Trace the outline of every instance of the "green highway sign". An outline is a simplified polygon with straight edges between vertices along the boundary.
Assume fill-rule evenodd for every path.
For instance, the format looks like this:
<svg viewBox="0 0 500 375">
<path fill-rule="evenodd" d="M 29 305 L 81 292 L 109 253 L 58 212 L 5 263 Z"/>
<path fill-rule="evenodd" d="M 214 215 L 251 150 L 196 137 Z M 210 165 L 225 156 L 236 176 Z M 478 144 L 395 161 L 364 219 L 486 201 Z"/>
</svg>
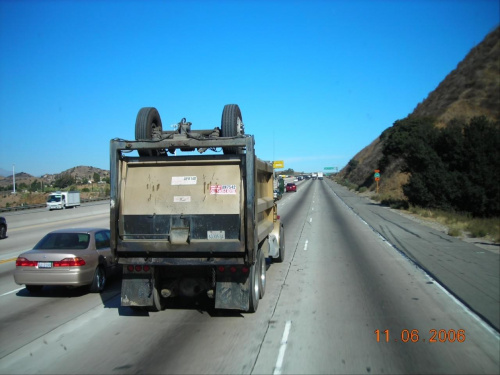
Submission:
<svg viewBox="0 0 500 375">
<path fill-rule="evenodd" d="M 335 168 L 333 167 L 324 167 L 324 170 L 332 170 Z"/>
</svg>

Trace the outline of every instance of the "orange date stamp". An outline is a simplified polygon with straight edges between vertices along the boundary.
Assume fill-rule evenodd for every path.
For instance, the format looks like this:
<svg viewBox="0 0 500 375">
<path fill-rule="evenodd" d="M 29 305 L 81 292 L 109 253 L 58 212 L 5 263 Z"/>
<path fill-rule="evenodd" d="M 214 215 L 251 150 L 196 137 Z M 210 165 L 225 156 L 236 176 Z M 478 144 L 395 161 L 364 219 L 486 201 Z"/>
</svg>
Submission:
<svg viewBox="0 0 500 375">
<path fill-rule="evenodd" d="M 430 329 L 428 336 L 424 337 L 420 334 L 419 330 L 415 329 L 412 330 L 404 329 L 394 338 L 392 338 L 388 329 L 382 331 L 378 329 L 373 332 L 375 333 L 377 342 L 391 342 L 389 341 L 406 343 L 410 342 L 414 343 L 419 342 L 440 343 L 449 342 L 464 342 L 466 338 L 465 330 L 461 329 L 457 330 L 452 329 L 448 330 L 440 329 Z"/>
</svg>

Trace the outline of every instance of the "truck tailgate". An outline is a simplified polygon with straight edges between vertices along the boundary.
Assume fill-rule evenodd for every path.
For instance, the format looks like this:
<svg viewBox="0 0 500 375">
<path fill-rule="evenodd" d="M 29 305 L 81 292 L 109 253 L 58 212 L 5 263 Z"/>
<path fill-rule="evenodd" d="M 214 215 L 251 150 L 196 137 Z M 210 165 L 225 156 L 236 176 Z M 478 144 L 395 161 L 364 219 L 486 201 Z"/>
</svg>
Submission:
<svg viewBox="0 0 500 375">
<path fill-rule="evenodd" d="M 138 160 L 121 162 L 119 222 L 118 230 L 119 238 L 117 251 L 148 252 L 191 252 L 195 253 L 202 252 L 216 253 L 225 252 L 245 252 L 243 219 L 240 213 L 244 212 L 244 187 L 241 170 L 241 159 L 232 157 L 226 159 L 216 158 L 197 162 L 182 160 L 142 161 Z"/>
</svg>

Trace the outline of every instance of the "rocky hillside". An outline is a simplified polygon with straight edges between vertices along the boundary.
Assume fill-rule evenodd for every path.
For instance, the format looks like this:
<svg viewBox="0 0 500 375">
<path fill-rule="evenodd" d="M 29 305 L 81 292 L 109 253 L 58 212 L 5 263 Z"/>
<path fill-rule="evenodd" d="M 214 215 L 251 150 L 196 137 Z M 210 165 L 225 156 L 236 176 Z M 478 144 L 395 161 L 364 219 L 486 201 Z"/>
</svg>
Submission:
<svg viewBox="0 0 500 375">
<path fill-rule="evenodd" d="M 436 126 L 445 127 L 453 119 L 468 120 L 475 116 L 485 116 L 492 121 L 500 121 L 500 26 L 492 32 L 486 36 L 484 40 L 470 51 L 465 58 L 428 96 L 423 102 L 419 103 L 409 117 L 431 117 L 436 119 Z M 347 166 L 339 172 L 339 177 L 346 179 L 359 186 L 364 186 L 372 190 L 376 187 L 373 177 L 373 171 L 378 168 L 383 155 L 382 154 L 383 144 L 378 136 L 372 143 L 356 154 Z M 402 187 L 408 180 L 408 175 L 400 173 L 401 161 L 395 160 L 384 169 L 380 182 L 380 192 L 385 195 L 389 195 L 397 199 L 403 198 Z"/>
<path fill-rule="evenodd" d="M 93 180 L 94 173 L 98 173 L 101 179 L 109 178 L 109 171 L 94 167 L 88 166 L 77 166 L 64 171 L 58 174 L 46 174 L 40 177 L 36 177 L 23 172 L 17 173 L 15 177 L 16 182 L 16 186 L 20 186 L 22 184 L 29 186 L 35 181 L 41 182 L 45 185 L 49 185 L 51 184 L 62 175 L 69 174 L 76 180 L 78 184 L 86 184 L 89 180 Z M 4 177 L 0 177 L 0 187 L 12 186 L 13 180 L 12 175 Z"/>
</svg>

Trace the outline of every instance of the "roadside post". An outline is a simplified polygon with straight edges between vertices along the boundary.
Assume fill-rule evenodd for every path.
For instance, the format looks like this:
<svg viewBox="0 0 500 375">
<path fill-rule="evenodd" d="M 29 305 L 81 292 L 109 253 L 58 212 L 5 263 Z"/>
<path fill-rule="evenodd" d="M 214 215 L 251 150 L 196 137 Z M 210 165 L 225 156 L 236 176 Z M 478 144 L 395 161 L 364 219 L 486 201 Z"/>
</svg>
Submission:
<svg viewBox="0 0 500 375">
<path fill-rule="evenodd" d="M 374 170 L 374 178 L 376 182 L 376 192 L 378 195 L 379 191 L 379 186 L 380 174 L 380 170 Z"/>
</svg>

